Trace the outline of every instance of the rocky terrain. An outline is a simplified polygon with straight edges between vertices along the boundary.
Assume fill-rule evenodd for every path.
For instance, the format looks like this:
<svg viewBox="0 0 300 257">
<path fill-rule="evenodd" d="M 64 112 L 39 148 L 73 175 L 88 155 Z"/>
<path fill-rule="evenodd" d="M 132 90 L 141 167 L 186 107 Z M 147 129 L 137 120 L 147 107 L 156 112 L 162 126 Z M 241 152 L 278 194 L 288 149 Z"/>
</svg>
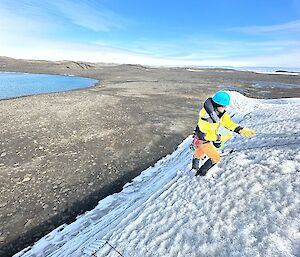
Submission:
<svg viewBox="0 0 300 257">
<path fill-rule="evenodd" d="M 123 185 L 162 157 L 172 152 L 181 141 L 192 133 L 196 123 L 199 109 L 203 100 L 218 90 L 236 90 L 250 97 L 265 98 L 300 97 L 300 76 L 260 74 L 252 72 L 238 71 L 227 69 L 203 69 L 199 70 L 183 68 L 158 68 L 135 65 L 124 65 L 87 63 L 67 61 L 54 62 L 22 60 L 0 57 L 0 71 L 13 71 L 35 73 L 75 75 L 97 79 L 98 83 L 94 87 L 60 93 L 55 93 L 29 96 L 0 101 L 0 218 L 1 222 L 0 233 L 0 256 L 9 256 L 32 243 L 60 224 L 74 220 L 77 216 L 94 207 L 98 201 L 110 194 L 120 191 Z"/>
</svg>

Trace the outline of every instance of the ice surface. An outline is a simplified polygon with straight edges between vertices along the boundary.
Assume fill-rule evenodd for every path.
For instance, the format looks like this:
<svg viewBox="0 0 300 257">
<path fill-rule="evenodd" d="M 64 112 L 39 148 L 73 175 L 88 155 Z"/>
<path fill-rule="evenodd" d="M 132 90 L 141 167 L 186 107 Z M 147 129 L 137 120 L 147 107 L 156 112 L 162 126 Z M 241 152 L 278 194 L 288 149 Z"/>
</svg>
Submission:
<svg viewBox="0 0 300 257">
<path fill-rule="evenodd" d="M 78 218 L 73 224 L 62 226 L 37 242 L 33 247 L 20 252 L 16 256 L 101 256 L 120 256 L 106 241 L 126 257 L 163 256 L 219 256 L 264 256 L 275 257 L 300 256 L 300 129 L 300 99 L 260 100 L 247 98 L 236 92 L 231 92 L 232 104 L 228 110 L 236 121 L 257 131 L 257 136 L 247 139 L 237 135 L 226 145 L 224 149 L 237 149 L 232 154 L 224 156 L 219 164 L 213 167 L 205 177 L 196 177 L 189 170 L 191 155 L 189 148 L 191 137 L 187 138 L 174 153 L 159 161 L 154 167 L 150 167 L 126 186 L 122 192 L 112 195 L 101 201 L 95 209 Z"/>
</svg>

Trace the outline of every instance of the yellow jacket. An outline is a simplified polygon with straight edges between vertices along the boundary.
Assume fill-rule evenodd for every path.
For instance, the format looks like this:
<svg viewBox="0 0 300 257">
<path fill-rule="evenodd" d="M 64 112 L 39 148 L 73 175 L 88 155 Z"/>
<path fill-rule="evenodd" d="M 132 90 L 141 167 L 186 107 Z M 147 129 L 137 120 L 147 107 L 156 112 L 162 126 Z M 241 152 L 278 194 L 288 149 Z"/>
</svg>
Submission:
<svg viewBox="0 0 300 257">
<path fill-rule="evenodd" d="M 222 126 L 229 130 L 234 131 L 239 125 L 233 122 L 230 117 L 228 113 L 225 111 L 224 112 L 220 118 L 218 122 L 214 122 L 209 119 L 209 116 L 204 107 L 200 110 L 199 116 L 198 125 L 203 138 L 204 139 L 208 141 L 215 141 L 219 140 L 218 133 L 219 130 L 221 126 Z"/>
</svg>

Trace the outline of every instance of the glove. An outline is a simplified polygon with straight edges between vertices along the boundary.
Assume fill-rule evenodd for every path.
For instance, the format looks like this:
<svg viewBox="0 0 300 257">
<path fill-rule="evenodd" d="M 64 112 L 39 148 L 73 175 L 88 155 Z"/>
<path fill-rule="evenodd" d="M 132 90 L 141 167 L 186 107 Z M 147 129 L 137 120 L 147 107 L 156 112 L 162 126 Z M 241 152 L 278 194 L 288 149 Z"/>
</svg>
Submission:
<svg viewBox="0 0 300 257">
<path fill-rule="evenodd" d="M 232 136 L 232 134 L 229 133 L 221 135 L 220 141 L 224 143 L 225 142 L 231 138 Z"/>
<path fill-rule="evenodd" d="M 249 128 L 243 128 L 239 133 L 243 136 L 248 138 L 255 135 L 256 133 L 255 131 Z"/>
</svg>

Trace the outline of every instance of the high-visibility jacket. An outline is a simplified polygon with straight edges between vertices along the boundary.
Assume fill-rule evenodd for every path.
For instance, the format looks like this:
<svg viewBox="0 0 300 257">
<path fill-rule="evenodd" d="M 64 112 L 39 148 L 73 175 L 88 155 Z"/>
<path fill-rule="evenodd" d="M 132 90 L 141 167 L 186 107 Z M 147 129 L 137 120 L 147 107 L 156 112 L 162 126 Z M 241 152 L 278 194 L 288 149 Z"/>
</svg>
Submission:
<svg viewBox="0 0 300 257">
<path fill-rule="evenodd" d="M 212 107 L 211 102 L 211 98 L 209 98 L 205 103 L 203 108 L 200 110 L 199 115 L 198 126 L 199 132 L 195 131 L 199 139 L 207 141 L 216 141 L 220 139 L 218 135 L 219 130 L 221 126 L 222 126 L 231 131 L 237 132 L 238 133 L 241 128 L 240 126 L 232 121 L 229 114 L 225 111 L 223 113 L 219 113 L 217 109 Z M 207 111 L 212 111 L 214 115 L 213 117 L 212 113 L 208 113 Z M 213 110 L 210 109 L 212 108 L 207 108 L 207 106 L 213 108 Z"/>
</svg>

